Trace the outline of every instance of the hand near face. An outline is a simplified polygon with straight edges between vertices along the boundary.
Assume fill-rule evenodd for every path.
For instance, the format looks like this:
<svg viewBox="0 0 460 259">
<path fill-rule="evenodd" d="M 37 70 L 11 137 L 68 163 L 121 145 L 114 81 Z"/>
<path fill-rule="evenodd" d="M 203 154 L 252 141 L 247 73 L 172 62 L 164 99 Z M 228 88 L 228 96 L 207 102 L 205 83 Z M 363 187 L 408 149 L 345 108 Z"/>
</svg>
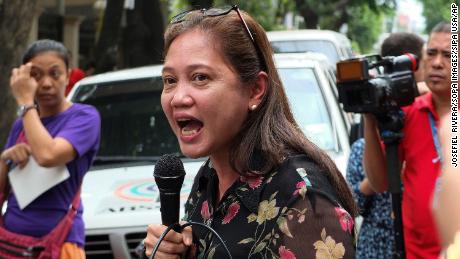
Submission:
<svg viewBox="0 0 460 259">
<path fill-rule="evenodd" d="M 10 78 L 10 86 L 13 94 L 18 104 L 33 104 L 36 91 L 37 91 L 38 85 L 37 81 L 31 76 L 32 67 L 32 63 L 28 63 L 12 70 L 12 74 Z"/>
<path fill-rule="evenodd" d="M 188 248 L 192 243 L 192 232 L 191 227 L 186 227 L 180 234 L 172 230 L 168 233 L 161 243 L 158 250 L 155 255 L 155 259 L 161 259 L 165 258 L 172 259 L 180 259 L 182 255 L 186 252 Z M 147 236 L 144 240 L 144 244 L 146 248 L 146 253 L 147 257 L 150 257 L 157 242 L 160 237 L 167 227 L 163 225 L 157 224 L 152 224 L 148 226 L 147 232 Z"/>
<path fill-rule="evenodd" d="M 0 156 L 1 159 L 5 161 L 10 160 L 15 164 L 19 165 L 20 168 L 23 168 L 27 163 L 31 154 L 31 149 L 29 145 L 25 143 L 21 143 L 15 145 L 10 148 L 6 149 Z"/>
</svg>

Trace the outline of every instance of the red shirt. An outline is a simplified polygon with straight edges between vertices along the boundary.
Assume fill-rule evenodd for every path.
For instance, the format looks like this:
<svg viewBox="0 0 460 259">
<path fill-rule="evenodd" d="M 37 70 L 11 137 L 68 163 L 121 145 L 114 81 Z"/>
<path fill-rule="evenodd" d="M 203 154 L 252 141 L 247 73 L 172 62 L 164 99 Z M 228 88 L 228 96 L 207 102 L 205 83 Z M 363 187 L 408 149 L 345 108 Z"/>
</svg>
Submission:
<svg viewBox="0 0 460 259">
<path fill-rule="evenodd" d="M 66 97 L 71 90 L 76 82 L 77 82 L 85 77 L 85 75 L 84 71 L 78 68 L 72 68 L 69 77 L 69 82 L 65 90 L 65 95 Z"/>
<path fill-rule="evenodd" d="M 435 110 L 432 99 L 432 92 L 418 97 L 412 105 L 402 108 L 406 116 L 403 130 L 404 136 L 401 142 L 400 148 L 402 152 L 402 157 L 406 162 L 403 174 L 403 180 L 404 188 L 402 206 L 405 246 L 407 259 L 417 258 L 430 259 L 438 259 L 441 249 L 436 227 L 431 211 L 432 204 L 431 199 L 434 191 L 436 179 L 440 173 L 440 164 L 434 142 L 429 120 L 429 113 L 430 111 L 433 115 L 437 129 L 439 125 L 439 117 Z"/>
</svg>

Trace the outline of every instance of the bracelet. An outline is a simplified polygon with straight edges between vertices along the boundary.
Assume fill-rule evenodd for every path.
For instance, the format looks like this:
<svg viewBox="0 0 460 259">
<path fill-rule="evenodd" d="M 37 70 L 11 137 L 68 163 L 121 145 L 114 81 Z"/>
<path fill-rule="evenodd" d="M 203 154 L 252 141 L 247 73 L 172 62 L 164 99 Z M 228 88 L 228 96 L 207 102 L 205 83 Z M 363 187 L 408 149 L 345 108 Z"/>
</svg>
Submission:
<svg viewBox="0 0 460 259">
<path fill-rule="evenodd" d="M 32 109 L 36 109 L 39 107 L 35 104 L 31 104 L 33 105 L 20 105 L 18 109 L 18 117 L 24 117 L 27 112 Z"/>
</svg>

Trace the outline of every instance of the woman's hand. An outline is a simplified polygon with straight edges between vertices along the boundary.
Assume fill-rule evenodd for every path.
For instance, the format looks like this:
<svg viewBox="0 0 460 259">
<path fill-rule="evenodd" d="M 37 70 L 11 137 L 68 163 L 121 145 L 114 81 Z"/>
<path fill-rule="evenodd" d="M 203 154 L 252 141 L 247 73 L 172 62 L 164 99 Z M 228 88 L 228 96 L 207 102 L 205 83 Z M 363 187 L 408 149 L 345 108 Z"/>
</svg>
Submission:
<svg viewBox="0 0 460 259">
<path fill-rule="evenodd" d="M 10 86 L 13 94 L 18 104 L 23 105 L 29 105 L 34 103 L 35 94 L 38 87 L 38 83 L 35 78 L 31 76 L 32 68 L 32 63 L 28 63 L 24 65 L 22 65 L 18 68 L 14 68 L 11 75 L 10 80 Z"/>
<path fill-rule="evenodd" d="M 27 163 L 31 154 L 31 149 L 29 145 L 25 143 L 19 143 L 9 148 L 2 152 L 0 156 L 1 159 L 5 161 L 11 160 L 13 163 L 19 165 L 20 168 L 23 168 Z"/>
<path fill-rule="evenodd" d="M 169 259 L 180 259 L 182 255 L 186 252 L 188 248 L 192 243 L 192 231 L 191 227 L 187 227 L 181 232 L 183 233 L 178 233 L 172 230 L 167 234 L 161 243 L 158 250 L 155 255 L 155 258 L 160 259 L 166 258 Z M 146 249 L 146 253 L 147 257 L 150 257 L 157 242 L 160 237 L 167 227 L 163 225 L 157 224 L 152 224 L 148 226 L 147 232 L 147 236 L 144 240 L 144 244 Z"/>
</svg>

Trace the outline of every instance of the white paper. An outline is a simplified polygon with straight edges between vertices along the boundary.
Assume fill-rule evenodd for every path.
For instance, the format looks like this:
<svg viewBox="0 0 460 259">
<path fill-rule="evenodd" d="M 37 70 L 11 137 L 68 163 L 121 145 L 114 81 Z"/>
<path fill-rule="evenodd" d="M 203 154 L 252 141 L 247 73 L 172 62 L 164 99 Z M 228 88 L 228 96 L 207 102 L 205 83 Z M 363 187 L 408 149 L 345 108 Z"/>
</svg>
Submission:
<svg viewBox="0 0 460 259">
<path fill-rule="evenodd" d="M 40 166 L 31 155 L 28 162 L 25 167 L 21 169 L 17 165 L 9 174 L 9 180 L 21 210 L 42 194 L 54 186 L 70 177 L 70 173 L 65 165 L 57 167 L 53 167 L 47 168 Z"/>
</svg>

